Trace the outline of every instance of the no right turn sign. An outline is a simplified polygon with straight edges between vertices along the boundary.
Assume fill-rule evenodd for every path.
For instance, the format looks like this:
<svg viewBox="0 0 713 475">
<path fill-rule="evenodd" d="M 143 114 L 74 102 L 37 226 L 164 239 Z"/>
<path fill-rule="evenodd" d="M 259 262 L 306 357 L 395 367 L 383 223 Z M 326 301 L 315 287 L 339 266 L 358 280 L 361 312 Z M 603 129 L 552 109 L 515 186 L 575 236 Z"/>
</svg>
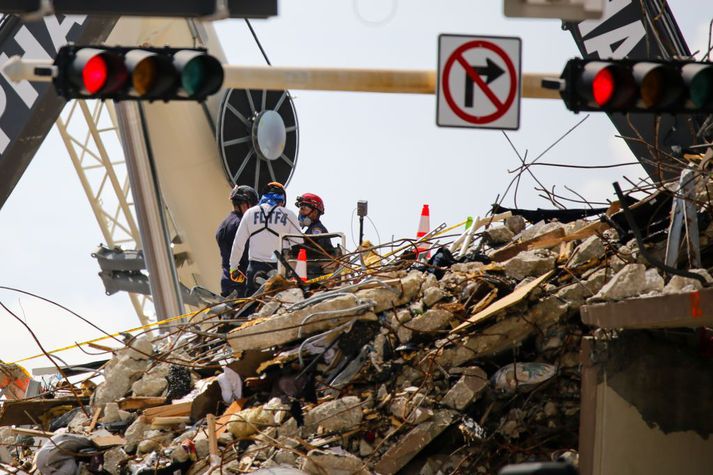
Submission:
<svg viewBox="0 0 713 475">
<path fill-rule="evenodd" d="M 521 39 L 516 38 L 452 35 L 439 35 L 438 99 L 437 104 L 437 125 L 447 127 L 463 127 L 508 129 L 513 130 L 519 128 L 520 74 Z"/>
</svg>

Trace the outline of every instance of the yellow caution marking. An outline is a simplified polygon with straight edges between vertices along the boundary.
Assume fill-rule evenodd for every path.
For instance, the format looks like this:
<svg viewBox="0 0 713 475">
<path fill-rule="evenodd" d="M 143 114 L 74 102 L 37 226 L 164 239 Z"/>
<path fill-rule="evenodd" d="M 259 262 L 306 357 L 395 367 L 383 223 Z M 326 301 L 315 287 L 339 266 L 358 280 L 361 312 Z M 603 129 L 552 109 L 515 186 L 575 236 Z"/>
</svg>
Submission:
<svg viewBox="0 0 713 475">
<path fill-rule="evenodd" d="M 203 309 L 201 310 L 184 314 L 159 321 L 151 323 L 147 325 L 136 327 L 112 334 L 77 343 L 48 351 L 47 354 L 53 354 L 68 350 L 77 348 L 79 346 L 86 345 L 108 339 L 117 337 L 124 333 L 129 333 L 144 330 L 167 323 L 186 318 L 194 318 L 208 309 Z M 15 364 L 26 361 L 46 356 L 44 353 L 35 355 L 14 361 Z M 251 299 L 238 299 L 234 302 L 241 303 Z"/>
</svg>

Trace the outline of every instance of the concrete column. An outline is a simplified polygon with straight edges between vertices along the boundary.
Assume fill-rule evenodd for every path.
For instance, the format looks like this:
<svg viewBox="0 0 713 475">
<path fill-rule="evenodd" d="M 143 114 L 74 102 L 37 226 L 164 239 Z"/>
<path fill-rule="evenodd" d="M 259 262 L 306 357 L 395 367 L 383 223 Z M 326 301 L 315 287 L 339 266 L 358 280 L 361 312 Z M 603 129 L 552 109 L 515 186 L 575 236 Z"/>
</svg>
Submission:
<svg viewBox="0 0 713 475">
<path fill-rule="evenodd" d="M 133 101 L 122 101 L 115 105 L 121 139 L 141 238 L 141 244 L 148 273 L 151 292 L 158 320 L 180 315 L 184 312 L 176 270 L 161 199 L 159 184 L 144 132 L 141 115 L 138 103 Z"/>
</svg>

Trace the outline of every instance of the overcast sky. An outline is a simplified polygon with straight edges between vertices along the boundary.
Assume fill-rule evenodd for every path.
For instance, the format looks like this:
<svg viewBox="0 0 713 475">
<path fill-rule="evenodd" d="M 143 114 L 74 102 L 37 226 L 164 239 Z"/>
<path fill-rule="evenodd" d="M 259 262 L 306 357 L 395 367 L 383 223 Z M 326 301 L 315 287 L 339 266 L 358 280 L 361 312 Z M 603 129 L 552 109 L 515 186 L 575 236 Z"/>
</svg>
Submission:
<svg viewBox="0 0 713 475">
<path fill-rule="evenodd" d="M 325 224 L 331 230 L 357 233 L 357 222 L 351 218 L 357 199 L 369 200 L 369 212 L 382 241 L 415 235 L 422 203 L 431 205 L 431 225 L 458 223 L 468 215 L 484 215 L 514 175 L 507 173 L 520 163 L 501 131 L 442 128 L 435 126 L 436 96 L 294 91 L 300 130 L 299 162 L 288 190 L 291 198 L 306 191 L 320 194 L 326 202 Z M 434 0 L 283 0 L 278 18 L 252 22 L 273 65 L 358 68 L 435 69 L 437 64 L 437 37 L 442 33 L 522 37 L 522 71 L 559 73 L 567 59 L 578 55 L 574 41 L 557 20 L 509 19 L 502 15 L 502 1 Z M 59 135 L 53 129 L 0 213 L 0 285 L 16 287 L 56 300 L 111 332 L 139 325 L 127 295 L 105 296 L 95 260 L 89 255 L 103 239 Z M 593 114 L 541 161 L 587 165 L 629 162 L 633 159 L 604 114 Z M 584 117 L 567 111 L 560 101 L 523 99 L 519 130 L 506 133 L 520 152 L 533 158 Z M 48 349 L 97 336 L 97 331 L 49 305 L 15 293 L 0 291 L 0 300 L 25 319 Z M 595 171 L 542 167 L 532 169 L 544 185 L 573 198 L 565 184 L 591 201 L 612 199 L 611 182 L 625 174 L 632 179 L 643 173 L 638 166 Z M 713 7 L 709 0 L 670 0 L 671 7 L 692 51 L 705 50 Z M 242 20 L 223 20 L 216 25 L 224 49 L 232 64 L 261 65 L 265 62 Z M 39 352 L 25 328 L 1 311 L 0 359 L 10 361 Z M 538 197 L 533 180 L 523 176 L 518 195 L 519 207 L 550 207 L 548 202 Z M 379 242 L 374 226 L 366 224 L 367 238 Z M 512 191 L 503 204 L 514 205 Z M 47 365 L 47 361 L 38 360 L 26 366 Z M 66 356 L 71 361 L 82 354 Z"/>
</svg>

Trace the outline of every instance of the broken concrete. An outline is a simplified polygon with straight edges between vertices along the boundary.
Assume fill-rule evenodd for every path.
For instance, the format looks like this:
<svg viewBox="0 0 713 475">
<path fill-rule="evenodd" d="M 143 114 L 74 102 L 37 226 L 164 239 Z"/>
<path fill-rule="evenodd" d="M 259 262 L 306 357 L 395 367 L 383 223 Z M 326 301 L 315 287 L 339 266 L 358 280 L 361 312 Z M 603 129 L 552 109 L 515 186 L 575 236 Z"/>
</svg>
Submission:
<svg viewBox="0 0 713 475">
<path fill-rule="evenodd" d="M 305 425 L 308 430 L 315 430 L 318 426 L 327 432 L 341 432 L 349 430 L 359 425 L 363 417 L 362 404 L 359 398 L 355 396 L 349 396 L 332 401 L 326 402 L 309 411 L 305 416 Z"/>
<path fill-rule="evenodd" d="M 552 252 L 543 249 L 527 251 L 521 253 L 505 262 L 503 266 L 507 275 L 517 280 L 521 280 L 530 276 L 536 277 L 545 273 L 553 269 L 555 265 L 556 257 Z"/>
<path fill-rule="evenodd" d="M 508 217 L 505 221 L 505 225 L 511 230 L 514 235 L 516 235 L 520 233 L 526 228 L 527 224 L 525 220 L 522 216 L 516 215 Z"/>
<path fill-rule="evenodd" d="M 118 400 L 129 392 L 134 381 L 138 380 L 145 372 L 149 364 L 148 360 L 134 350 L 128 350 L 132 352 L 121 352 L 108 363 L 105 372 L 105 382 L 98 386 L 94 394 L 94 404 L 99 405 Z M 131 354 L 140 356 L 140 359 L 134 359 Z"/>
<path fill-rule="evenodd" d="M 451 296 L 450 294 L 438 287 L 430 287 L 424 291 L 423 296 L 423 302 L 426 307 L 433 307 L 437 303 Z"/>
<path fill-rule="evenodd" d="M 365 301 L 352 294 L 340 296 L 293 312 L 286 312 L 258 322 L 249 322 L 234 330 L 227 336 L 234 351 L 242 351 L 267 348 L 296 340 L 301 336 L 308 336 L 319 331 L 323 331 L 355 319 L 362 320 L 377 320 L 376 315 L 367 309 L 373 307 L 373 301 Z"/>
<path fill-rule="evenodd" d="M 462 368 L 462 376 L 456 383 L 446 394 L 441 401 L 442 404 L 456 410 L 462 411 L 476 400 L 480 394 L 488 385 L 488 377 L 484 370 L 478 367 L 470 367 L 468 368 Z"/>
<path fill-rule="evenodd" d="M 169 364 L 162 363 L 151 369 L 140 379 L 131 386 L 133 396 L 142 397 L 158 396 L 162 394 L 168 385 L 166 378 L 169 374 L 170 368 Z"/>
<path fill-rule="evenodd" d="M 678 275 L 674 275 L 666 286 L 664 287 L 663 292 L 665 294 L 684 293 L 697 291 L 703 288 L 703 284 L 697 279 Z M 703 276 L 708 284 L 713 283 L 713 279 L 705 269 L 693 269 L 689 271 Z"/>
<path fill-rule="evenodd" d="M 643 264 L 628 264 L 610 279 L 592 299 L 593 301 L 606 300 L 621 300 L 627 298 L 639 296 L 645 293 L 655 291 L 659 292 L 663 291 L 664 285 L 663 279 L 655 268 L 647 270 Z"/>
<path fill-rule="evenodd" d="M 308 452 L 301 469 L 310 474 L 320 475 L 324 474 L 337 475 L 369 475 L 369 471 L 365 469 L 364 464 L 361 459 L 345 451 L 315 449 Z"/>
<path fill-rule="evenodd" d="M 515 234 L 512 230 L 505 226 L 494 226 L 482 232 L 489 244 L 496 245 L 509 243 L 513 238 Z"/>
<path fill-rule="evenodd" d="M 452 423 L 455 418 L 455 413 L 448 410 L 442 410 L 436 412 L 431 420 L 420 424 L 398 440 L 381 458 L 374 468 L 379 473 L 385 475 L 395 474 L 432 441 L 436 437 Z"/>
<path fill-rule="evenodd" d="M 568 264 L 570 268 L 578 267 L 589 262 L 594 259 L 600 259 L 604 257 L 606 250 L 603 240 L 594 234 L 588 238 L 575 248 Z"/>
<path fill-rule="evenodd" d="M 413 332 L 421 333 L 426 332 L 433 332 L 447 327 L 453 317 L 452 313 L 445 310 L 437 309 L 429 309 L 423 314 L 412 319 L 402 326 Z"/>
</svg>

